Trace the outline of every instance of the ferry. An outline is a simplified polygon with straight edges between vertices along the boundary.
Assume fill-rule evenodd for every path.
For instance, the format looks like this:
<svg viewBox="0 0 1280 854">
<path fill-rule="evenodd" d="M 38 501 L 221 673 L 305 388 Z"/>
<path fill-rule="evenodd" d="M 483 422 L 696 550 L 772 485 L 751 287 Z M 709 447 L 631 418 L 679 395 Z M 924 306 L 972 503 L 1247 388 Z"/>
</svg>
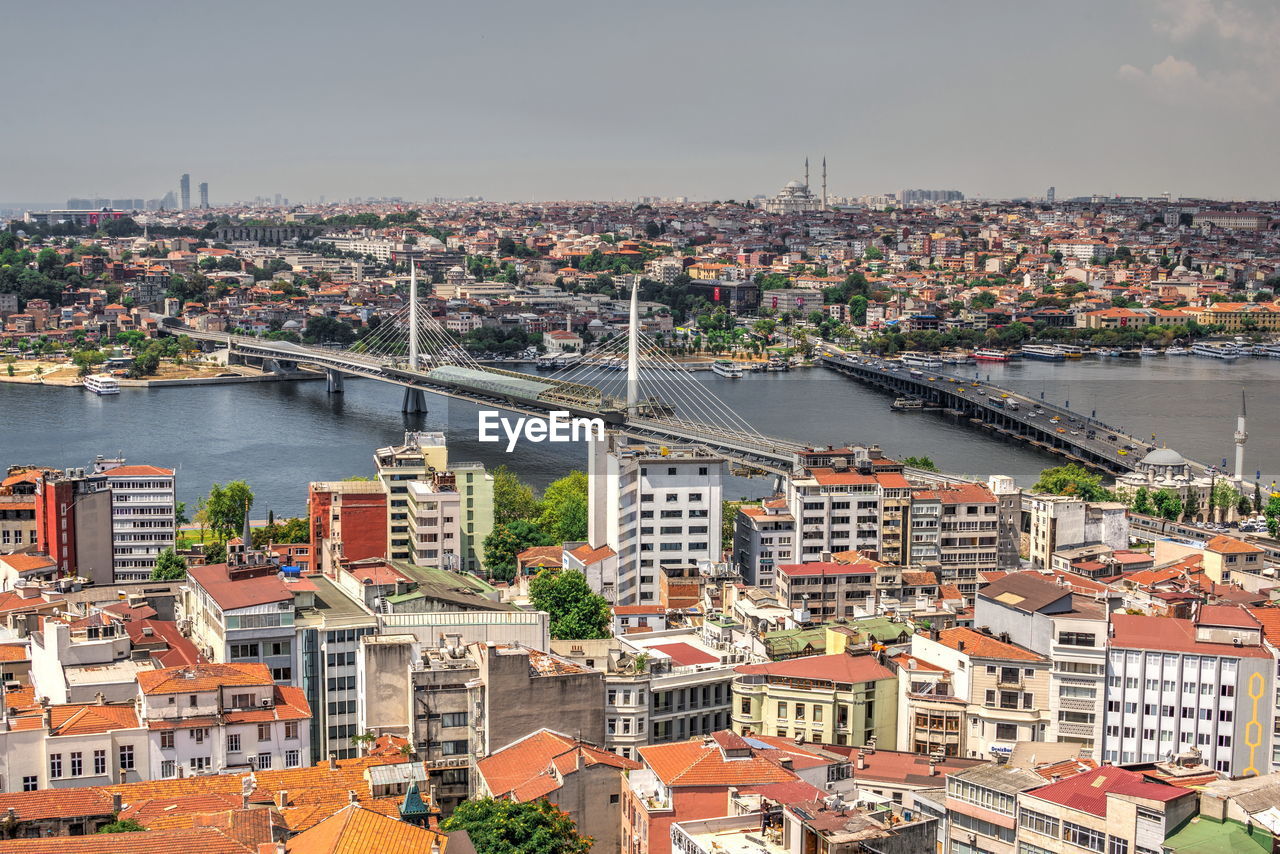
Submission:
<svg viewBox="0 0 1280 854">
<path fill-rule="evenodd" d="M 116 378 L 108 374 L 95 374 L 84 377 L 82 386 L 98 395 L 105 395 L 118 394 L 120 391 L 120 386 Z"/>
<path fill-rule="evenodd" d="M 1109 348 L 1102 348 L 1095 351 L 1098 356 L 1106 358 L 1109 357 L 1120 357 L 1122 353 L 1121 349 Z"/>
<path fill-rule="evenodd" d="M 1190 355 L 1190 351 L 1185 348 L 1178 346 L 1167 347 L 1165 351 L 1165 356 L 1186 356 Z"/>
<path fill-rule="evenodd" d="M 1280 358 L 1280 344 L 1266 344 L 1255 348 L 1255 352 L 1261 348 L 1261 354 L 1273 358 Z"/>
<path fill-rule="evenodd" d="M 1065 356 L 1061 350 L 1054 346 L 1029 344 L 1031 345 L 1022 345 L 1021 352 L 1023 357 L 1035 360 L 1048 361 L 1065 361 Z"/>
<path fill-rule="evenodd" d="M 1084 357 L 1084 347 L 1079 345 L 1059 344 L 1055 346 L 1063 354 L 1066 359 L 1079 359 Z"/>
<path fill-rule="evenodd" d="M 1143 346 L 1139 351 L 1140 357 L 1149 357 L 1162 355 L 1159 350 L 1148 346 Z"/>
<path fill-rule="evenodd" d="M 716 360 L 712 365 L 711 369 L 715 373 L 723 377 L 730 378 L 742 378 L 743 372 L 736 362 L 729 360 Z"/>
<path fill-rule="evenodd" d="M 972 364 L 975 360 L 974 355 L 966 351 L 960 350 L 955 350 L 942 353 L 941 360 L 943 364 Z"/>
<path fill-rule="evenodd" d="M 891 405 L 892 411 L 917 411 L 922 410 L 924 405 L 922 400 L 913 398 L 899 397 Z"/>
<path fill-rule="evenodd" d="M 942 360 L 929 354 L 908 352 L 903 354 L 900 358 L 901 363 L 915 367 L 924 367 L 928 368 L 939 367 L 943 364 Z"/>
<path fill-rule="evenodd" d="M 974 352 L 973 357 L 976 361 L 1003 362 L 1009 362 L 1011 357 L 1008 352 L 992 349 L 979 349 Z"/>
<path fill-rule="evenodd" d="M 1233 361 L 1240 358 L 1233 345 L 1216 344 L 1205 342 L 1193 344 L 1191 350 L 1192 354 L 1199 356 L 1214 358 L 1226 361 Z"/>
<path fill-rule="evenodd" d="M 765 369 L 768 372 L 785 372 L 789 371 L 790 367 L 786 360 L 774 357 L 769 359 L 768 363 Z"/>
</svg>

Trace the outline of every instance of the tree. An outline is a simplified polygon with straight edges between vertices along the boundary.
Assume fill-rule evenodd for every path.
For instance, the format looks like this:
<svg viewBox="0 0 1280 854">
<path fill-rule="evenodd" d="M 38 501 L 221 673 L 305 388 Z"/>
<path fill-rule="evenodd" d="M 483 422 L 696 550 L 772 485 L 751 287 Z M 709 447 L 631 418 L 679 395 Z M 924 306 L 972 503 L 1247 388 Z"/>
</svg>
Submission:
<svg viewBox="0 0 1280 854">
<path fill-rule="evenodd" d="M 1183 513 L 1185 518 L 1194 521 L 1199 511 L 1199 500 L 1198 495 L 1195 489 L 1190 489 L 1183 504 Z"/>
<path fill-rule="evenodd" d="M 1058 495 L 1071 495 L 1087 501 L 1098 501 L 1111 500 L 1114 496 L 1101 485 L 1101 475 L 1094 474 L 1080 465 L 1072 463 L 1064 466 L 1049 468 L 1042 471 L 1039 478 L 1033 487 L 1034 491 Z"/>
<path fill-rule="evenodd" d="M 131 819 L 118 819 L 114 822 L 103 826 L 97 832 L 110 834 L 140 832 L 147 829 L 136 820 Z"/>
<path fill-rule="evenodd" d="M 232 481 L 224 487 L 217 483 L 213 484 L 205 504 L 205 509 L 211 531 L 222 540 L 226 540 L 240 533 L 243 526 L 246 513 L 253 503 L 254 496 L 247 484 L 243 481 Z"/>
<path fill-rule="evenodd" d="M 1265 518 L 1268 531 L 1272 538 L 1276 538 L 1280 531 L 1280 494 L 1272 493 L 1264 506 L 1262 511 Z"/>
<path fill-rule="evenodd" d="M 508 523 L 496 524 L 483 541 L 485 570 L 496 580 L 509 581 L 515 577 L 517 566 L 516 556 L 524 550 L 532 547 L 553 545 L 555 541 L 536 524 L 527 520 L 515 520 Z"/>
<path fill-rule="evenodd" d="M 149 579 L 159 581 L 174 581 L 184 579 L 187 574 L 187 564 L 185 559 L 177 554 L 172 548 L 166 548 L 158 554 L 155 567 Z"/>
<path fill-rule="evenodd" d="M 1210 500 L 1210 506 L 1211 510 L 1215 508 L 1221 512 L 1223 516 L 1233 507 L 1238 506 L 1240 494 L 1232 484 L 1225 480 L 1219 480 L 1214 485 Z"/>
<path fill-rule="evenodd" d="M 1242 517 L 1247 516 L 1253 512 L 1253 504 L 1247 495 L 1240 493 L 1236 507 L 1237 514 Z"/>
<path fill-rule="evenodd" d="M 588 477 L 583 471 L 573 471 L 566 476 L 555 481 L 548 486 L 543 496 L 540 515 L 537 521 L 538 526 L 550 536 L 554 542 L 564 542 L 586 540 L 588 532 Z"/>
<path fill-rule="evenodd" d="M 990 291 L 982 291 L 973 297 L 970 303 L 971 307 L 976 308 L 991 308 L 995 306 L 996 302 L 996 295 Z"/>
<path fill-rule="evenodd" d="M 539 514 L 539 506 L 531 487 L 521 482 L 515 473 L 508 466 L 502 465 L 493 471 L 494 519 L 495 525 L 508 523 L 519 520 L 530 520 Z"/>
<path fill-rule="evenodd" d="M 79 368 L 78 372 L 80 376 L 84 376 L 90 373 L 92 368 L 104 362 L 106 357 L 100 350 L 92 349 L 85 349 L 75 353 L 72 358 L 73 363 Z"/>
<path fill-rule="evenodd" d="M 533 578 L 529 585 L 530 601 L 536 609 L 550 614 L 550 634 L 553 639 L 569 640 L 603 638 L 610 637 L 611 609 L 608 601 L 591 590 L 584 575 L 576 570 L 556 570 L 544 569 Z"/>
<path fill-rule="evenodd" d="M 856 294 L 849 299 L 850 320 L 853 324 L 860 326 L 865 324 L 868 305 L 868 300 L 866 296 L 860 294 Z"/>
<path fill-rule="evenodd" d="M 909 456 L 901 459 L 902 465 L 933 472 L 938 472 L 939 469 L 931 458 L 927 456 Z"/>
<path fill-rule="evenodd" d="M 225 544 L 221 542 L 214 542 L 205 545 L 204 554 L 206 564 L 221 564 L 226 562 L 227 558 L 227 554 Z"/>
<path fill-rule="evenodd" d="M 1157 515 L 1164 519 L 1172 521 L 1180 518 L 1183 514 L 1183 503 L 1177 492 L 1169 489 L 1162 488 L 1153 495 L 1152 499 Z"/>
<path fill-rule="evenodd" d="M 474 798 L 460 803 L 440 827 L 446 832 L 465 831 L 478 854 L 589 854 L 594 840 L 578 834 L 576 825 L 568 815 L 544 799 L 526 802 L 519 802 L 504 798 Z"/>
<path fill-rule="evenodd" d="M 1133 497 L 1132 510 L 1136 513 L 1147 515 L 1151 515 L 1154 509 L 1151 500 L 1150 493 L 1147 487 L 1143 486 L 1138 489 Z"/>
</svg>

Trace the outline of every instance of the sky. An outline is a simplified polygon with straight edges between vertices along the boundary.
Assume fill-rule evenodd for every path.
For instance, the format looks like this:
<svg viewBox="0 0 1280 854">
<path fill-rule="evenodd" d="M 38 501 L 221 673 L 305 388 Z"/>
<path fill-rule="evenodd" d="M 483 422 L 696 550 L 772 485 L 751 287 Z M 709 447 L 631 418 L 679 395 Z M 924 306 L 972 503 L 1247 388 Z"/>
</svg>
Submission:
<svg viewBox="0 0 1280 854">
<path fill-rule="evenodd" d="M 646 2 L 309 0 L 197 3 L 180 0 L 67 0 L 6 5 L 0 71 L 9 85 L 9 119 L 0 133 L 0 203 L 26 199 L 63 203 L 69 196 L 158 197 L 176 186 L 181 172 L 208 183 L 213 204 L 281 193 L 296 202 L 394 195 L 416 200 L 477 195 L 494 200 L 611 199 L 682 195 L 707 201 L 774 193 L 811 159 L 814 190 L 825 154 L 832 195 L 858 195 L 910 188 L 957 189 L 972 197 L 1040 196 L 1053 184 L 1059 198 L 1096 193 L 1271 199 L 1279 197 L 1280 5 L 1273 0 L 1160 0 L 807 2 L 803 0 L 650 0 Z"/>
</svg>

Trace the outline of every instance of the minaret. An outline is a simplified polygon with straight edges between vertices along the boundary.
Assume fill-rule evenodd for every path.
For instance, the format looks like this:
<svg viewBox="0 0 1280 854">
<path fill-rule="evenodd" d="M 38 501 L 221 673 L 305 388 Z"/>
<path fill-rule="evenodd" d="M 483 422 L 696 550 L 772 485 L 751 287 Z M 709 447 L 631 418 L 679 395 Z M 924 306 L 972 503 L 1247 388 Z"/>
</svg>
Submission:
<svg viewBox="0 0 1280 854">
<path fill-rule="evenodd" d="M 1244 485 L 1244 447 L 1248 436 L 1246 430 L 1246 410 L 1245 393 L 1242 388 L 1241 399 L 1241 411 L 1237 421 L 1237 426 L 1234 436 L 1236 448 L 1235 459 L 1235 479 L 1238 485 Z"/>
<path fill-rule="evenodd" d="M 822 160 L 822 195 L 821 202 L 823 210 L 826 210 L 828 206 L 827 183 L 827 168 L 825 154 Z"/>
<path fill-rule="evenodd" d="M 809 160 L 807 156 L 805 159 L 805 178 L 804 183 L 805 191 L 808 192 L 810 183 Z"/>
</svg>

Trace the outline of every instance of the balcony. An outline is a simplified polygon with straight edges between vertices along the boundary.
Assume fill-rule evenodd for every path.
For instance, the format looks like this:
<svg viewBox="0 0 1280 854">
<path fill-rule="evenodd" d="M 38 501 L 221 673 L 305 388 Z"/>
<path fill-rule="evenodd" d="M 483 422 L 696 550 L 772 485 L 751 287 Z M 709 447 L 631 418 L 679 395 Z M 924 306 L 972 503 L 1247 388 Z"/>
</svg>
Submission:
<svg viewBox="0 0 1280 854">
<path fill-rule="evenodd" d="M 1088 724 L 1061 722 L 1058 725 L 1058 731 L 1060 735 L 1068 735 L 1088 737 L 1092 738 L 1095 734 L 1095 726 Z"/>
</svg>

